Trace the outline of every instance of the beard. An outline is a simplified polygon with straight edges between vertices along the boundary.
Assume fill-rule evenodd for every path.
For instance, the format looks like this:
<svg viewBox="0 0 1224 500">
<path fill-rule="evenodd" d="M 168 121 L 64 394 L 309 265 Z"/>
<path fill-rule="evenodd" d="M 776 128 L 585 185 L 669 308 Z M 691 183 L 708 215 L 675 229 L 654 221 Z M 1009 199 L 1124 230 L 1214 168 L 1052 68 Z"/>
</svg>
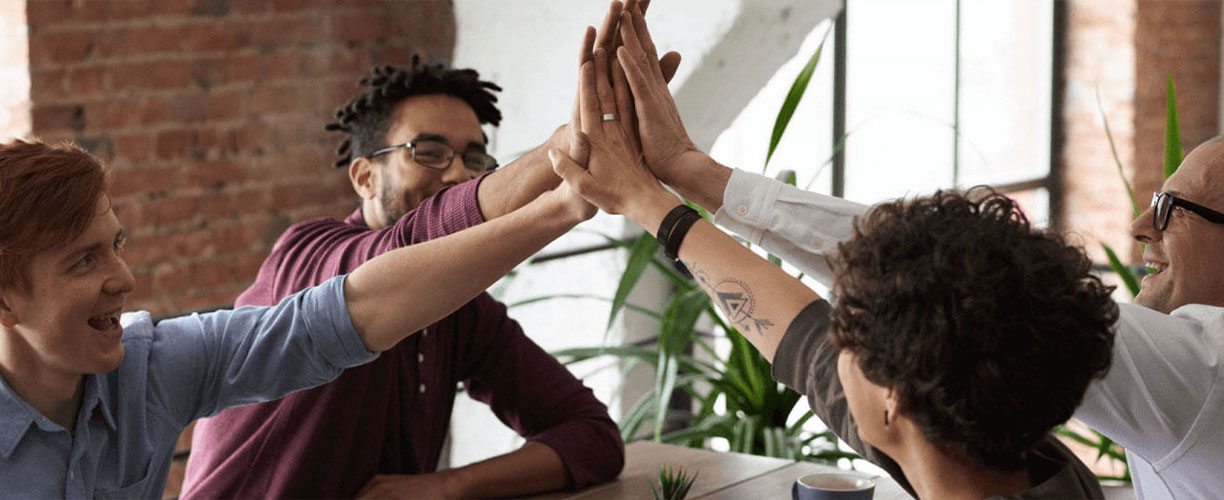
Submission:
<svg viewBox="0 0 1224 500">
<path fill-rule="evenodd" d="M 398 196 L 395 190 L 388 185 L 383 185 L 378 197 L 378 201 L 384 218 L 383 223 L 385 228 L 393 225 L 407 213 L 406 202 Z"/>
</svg>

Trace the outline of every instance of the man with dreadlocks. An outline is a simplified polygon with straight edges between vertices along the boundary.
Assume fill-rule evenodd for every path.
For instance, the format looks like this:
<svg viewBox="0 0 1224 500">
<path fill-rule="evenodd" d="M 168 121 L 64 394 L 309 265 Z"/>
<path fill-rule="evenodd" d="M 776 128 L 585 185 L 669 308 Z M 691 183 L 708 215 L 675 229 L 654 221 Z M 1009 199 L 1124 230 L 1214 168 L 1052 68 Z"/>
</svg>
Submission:
<svg viewBox="0 0 1224 500">
<path fill-rule="evenodd" d="M 484 293 L 448 317 L 404 341 L 372 363 L 348 371 L 332 383 L 273 402 L 232 409 L 197 423 L 182 498 L 332 498 L 366 494 L 420 498 L 516 496 L 566 487 L 579 488 L 615 477 L 623 466 L 623 442 L 604 405 L 561 364 L 525 336 L 500 303 Z M 545 145 L 500 170 L 487 152 L 481 124 L 497 125 L 501 118 L 493 92 L 501 88 L 479 79 L 477 72 L 424 64 L 414 56 L 411 68 L 379 67 L 360 83 L 369 88 L 336 112 L 339 120 L 326 128 L 347 134 L 336 166 L 346 168 L 362 206 L 343 221 L 316 218 L 291 227 L 276 244 L 253 285 L 240 296 L 235 305 L 265 304 L 347 271 L 383 252 L 450 234 L 509 212 L 559 184 L 546 155 L 548 146 L 571 151 L 565 126 L 557 130 Z M 461 468 L 436 472 L 457 389 L 460 382 L 472 398 L 487 403 L 500 419 L 528 440 L 516 451 Z M 588 29 L 581 57 L 590 59 L 595 33 Z M 679 56 L 672 54 L 663 62 L 672 74 Z"/>
</svg>

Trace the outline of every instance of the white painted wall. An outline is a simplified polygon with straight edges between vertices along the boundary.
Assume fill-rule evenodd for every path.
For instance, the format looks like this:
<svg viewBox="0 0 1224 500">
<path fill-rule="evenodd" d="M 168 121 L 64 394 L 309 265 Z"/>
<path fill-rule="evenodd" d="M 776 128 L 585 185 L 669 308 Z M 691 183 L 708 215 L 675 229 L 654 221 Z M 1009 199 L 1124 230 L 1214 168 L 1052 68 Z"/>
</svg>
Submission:
<svg viewBox="0 0 1224 500">
<path fill-rule="evenodd" d="M 774 78 L 779 68 L 795 57 L 818 24 L 836 12 L 840 0 L 657 0 L 646 16 L 659 51 L 678 50 L 685 57 L 671 87 L 691 135 L 700 148 L 710 151 L 716 139 L 744 143 L 753 141 L 734 134 L 721 136 L 768 83 L 771 95 L 784 95 L 800 66 L 791 61 L 789 77 Z M 567 121 L 577 80 L 576 61 L 584 26 L 598 26 L 608 5 L 605 1 L 455 0 L 458 37 L 452 65 L 478 69 L 483 77 L 504 87 L 498 103 L 505 117 L 501 127 L 489 132 L 493 152 L 504 163 L 543 141 L 557 126 Z M 648 318 L 628 318 L 628 327 L 619 321 L 605 337 L 608 304 L 592 300 L 555 300 L 510 309 L 531 338 L 548 350 L 606 343 L 617 344 L 657 334 L 658 325 Z M 555 293 L 585 293 L 611 297 L 624 265 L 624 253 L 612 251 L 535 266 L 523 266 L 516 277 L 500 286 L 502 299 L 509 304 L 528 298 Z M 497 421 L 484 405 L 461 397 L 452 420 L 452 446 L 448 466 L 459 466 L 513 449 L 523 442 Z M 545 253 L 601 242 L 590 230 L 621 237 L 641 231 L 618 216 L 601 215 L 545 249 Z M 626 396 L 624 403 L 611 399 L 621 375 L 614 369 L 587 376 L 594 367 L 575 367 L 574 371 L 609 405 L 614 419 L 641 393 L 641 386 Z M 631 302 L 654 308 L 666 298 L 667 290 L 658 282 L 642 284 Z M 768 123 L 741 126 L 745 134 L 756 135 L 767 144 L 772 115 L 758 112 L 755 116 L 767 116 Z M 732 146 L 723 150 L 734 157 L 740 149 Z M 781 101 L 759 105 L 777 109 Z"/>
</svg>

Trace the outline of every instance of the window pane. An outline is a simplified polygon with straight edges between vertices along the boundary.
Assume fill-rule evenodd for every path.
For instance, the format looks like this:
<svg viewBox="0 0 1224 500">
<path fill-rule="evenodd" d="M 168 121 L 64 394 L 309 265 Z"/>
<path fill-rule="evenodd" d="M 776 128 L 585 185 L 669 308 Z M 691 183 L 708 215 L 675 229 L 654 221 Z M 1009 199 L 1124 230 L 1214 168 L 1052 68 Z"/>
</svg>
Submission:
<svg viewBox="0 0 1224 500">
<path fill-rule="evenodd" d="M 992 0 L 988 2 L 961 1 L 961 35 L 959 185 L 966 186 L 979 184 L 1012 182 L 1043 177 L 1049 173 L 1049 149 L 1052 65 L 1052 0 Z"/>
<path fill-rule="evenodd" d="M 955 0 L 848 0 L 847 5 L 847 38 L 846 123 L 848 135 L 846 143 L 846 197 L 855 201 L 871 202 L 952 185 L 952 171 L 955 64 Z"/>
</svg>

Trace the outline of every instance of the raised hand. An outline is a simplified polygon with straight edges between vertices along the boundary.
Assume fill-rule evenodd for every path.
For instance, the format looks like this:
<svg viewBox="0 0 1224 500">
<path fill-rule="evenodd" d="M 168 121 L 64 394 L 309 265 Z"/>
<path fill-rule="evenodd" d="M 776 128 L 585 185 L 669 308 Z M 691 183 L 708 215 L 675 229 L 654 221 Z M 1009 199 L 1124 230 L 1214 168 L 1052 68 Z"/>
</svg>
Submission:
<svg viewBox="0 0 1224 500">
<path fill-rule="evenodd" d="M 666 205 L 673 206 L 680 201 L 665 189 L 643 163 L 640 151 L 618 123 L 616 97 L 611 87 L 605 64 L 607 56 L 602 48 L 595 50 L 593 60 L 582 64 L 580 71 L 579 105 L 580 140 L 585 137 L 590 148 L 585 166 L 557 149 L 550 149 L 549 154 L 556 173 L 564 180 L 566 185 L 587 200 L 609 213 L 626 214 L 652 231 L 659 224 L 648 217 L 640 220 L 637 216 L 653 212 L 644 208 Z"/>
<path fill-rule="evenodd" d="M 618 104 L 632 107 L 646 164 L 658 178 L 669 184 L 675 184 L 688 165 L 706 160 L 706 155 L 697 150 L 688 136 L 678 110 L 667 86 L 670 76 L 657 57 L 656 49 L 647 29 L 643 14 L 638 9 L 626 8 L 620 13 L 619 30 L 623 45 L 617 49 L 616 58 L 622 71 L 613 71 L 614 84 L 627 83 L 631 93 L 631 102 L 620 95 L 630 93 L 617 90 Z M 624 81 L 620 81 L 619 73 L 623 73 Z M 669 61 L 671 53 L 664 60 Z"/>
</svg>

